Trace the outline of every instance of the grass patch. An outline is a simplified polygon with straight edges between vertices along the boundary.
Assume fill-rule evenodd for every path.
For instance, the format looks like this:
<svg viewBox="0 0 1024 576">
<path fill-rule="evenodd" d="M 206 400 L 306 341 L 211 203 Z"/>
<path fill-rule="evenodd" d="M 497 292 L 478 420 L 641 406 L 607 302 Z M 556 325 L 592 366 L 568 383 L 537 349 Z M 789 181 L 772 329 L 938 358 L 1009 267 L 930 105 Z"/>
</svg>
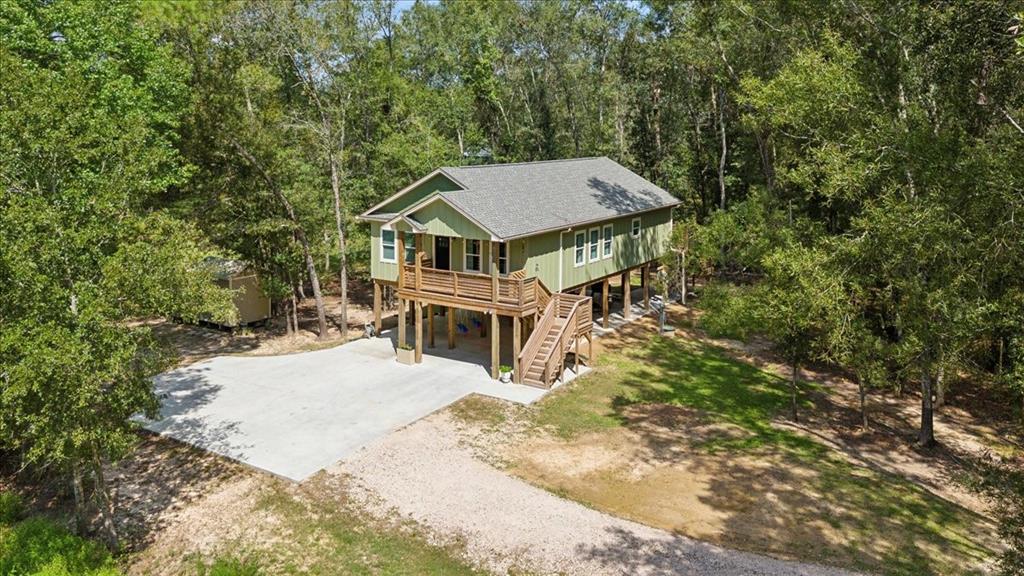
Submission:
<svg viewBox="0 0 1024 576">
<path fill-rule="evenodd" d="M 619 446 L 623 457 L 581 476 L 561 471 L 557 461 L 530 460 L 529 449 L 516 472 L 547 488 L 612 513 L 730 547 L 857 569 L 893 574 L 974 574 L 994 553 L 994 527 L 987 519 L 934 495 L 903 478 L 855 465 L 831 448 L 799 433 L 771 425 L 774 418 L 789 411 L 788 382 L 729 356 L 718 348 L 685 340 L 643 334 L 601 355 L 594 371 L 544 399 L 533 414 L 533 423 L 562 438 L 562 454 L 569 458 L 595 446 Z M 663 435 L 634 425 L 630 410 L 661 405 L 690 409 L 699 419 L 741 428 L 743 433 L 690 441 L 696 434 L 669 428 L 687 440 L 666 442 Z M 659 454 L 671 462 L 640 475 L 630 472 Z M 800 400 L 804 411 L 812 406 L 806 395 Z"/>
<path fill-rule="evenodd" d="M 458 420 L 468 424 L 474 424 L 491 428 L 499 426 L 507 420 L 504 403 L 499 400 L 478 395 L 472 394 L 452 405 L 449 409 L 450 413 Z"/>
<path fill-rule="evenodd" d="M 401 529 L 383 525 L 356 513 L 334 497 L 334 491 L 329 488 L 318 488 L 315 482 L 307 488 L 309 497 L 297 498 L 280 485 L 262 499 L 259 505 L 283 520 L 289 535 L 287 543 L 281 543 L 271 554 L 283 565 L 275 567 L 272 573 L 339 574 L 477 575 L 482 574 L 460 558 L 459 551 L 430 544 L 412 527 Z"/>
<path fill-rule="evenodd" d="M 261 568 L 260 564 L 256 558 L 247 556 L 240 556 L 230 555 L 228 556 L 218 556 L 212 562 L 208 563 L 197 561 L 196 568 L 196 574 L 199 576 L 260 576 L 265 573 Z"/>
</svg>

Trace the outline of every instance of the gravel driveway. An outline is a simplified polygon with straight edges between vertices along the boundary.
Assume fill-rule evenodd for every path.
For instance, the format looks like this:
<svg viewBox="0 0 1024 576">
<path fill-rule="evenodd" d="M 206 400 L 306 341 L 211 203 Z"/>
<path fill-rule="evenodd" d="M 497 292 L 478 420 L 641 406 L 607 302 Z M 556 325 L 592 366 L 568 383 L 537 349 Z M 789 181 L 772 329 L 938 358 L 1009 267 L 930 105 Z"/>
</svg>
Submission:
<svg viewBox="0 0 1024 576">
<path fill-rule="evenodd" d="M 501 573 L 513 570 L 533 572 L 597 575 L 713 574 L 816 575 L 850 574 L 837 569 L 777 560 L 753 554 L 727 550 L 598 512 L 530 485 L 484 463 L 458 442 L 458 431 L 446 413 L 439 413 L 413 424 L 374 443 L 329 471 L 351 476 L 355 498 L 380 517 L 396 513 L 426 526 L 438 542 L 463 544 L 472 560 L 490 570 Z"/>
</svg>

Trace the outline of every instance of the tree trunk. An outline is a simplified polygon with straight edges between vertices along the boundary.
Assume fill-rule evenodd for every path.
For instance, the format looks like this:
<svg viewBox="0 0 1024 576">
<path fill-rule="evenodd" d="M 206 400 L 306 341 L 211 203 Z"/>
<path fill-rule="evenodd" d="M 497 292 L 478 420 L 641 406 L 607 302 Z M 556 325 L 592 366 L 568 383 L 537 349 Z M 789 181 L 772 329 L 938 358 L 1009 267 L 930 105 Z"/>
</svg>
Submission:
<svg viewBox="0 0 1024 576">
<path fill-rule="evenodd" d="M 347 265 L 346 242 L 344 230 L 340 186 L 340 177 L 337 159 L 333 152 L 329 152 L 331 175 L 331 181 L 334 198 L 334 208 L 337 234 L 338 238 L 340 307 L 340 321 L 341 339 L 344 343 L 347 339 L 348 317 Z"/>
<path fill-rule="evenodd" d="M 798 362 L 793 362 L 792 366 L 791 383 L 791 418 L 793 422 L 798 422 L 798 411 L 797 406 L 800 366 Z"/>
<path fill-rule="evenodd" d="M 241 156 L 254 167 L 281 203 L 289 218 L 295 226 L 295 234 L 303 249 L 304 259 L 313 290 L 318 316 L 318 340 L 326 338 L 327 330 L 325 308 L 318 276 L 308 240 L 291 204 L 283 192 L 262 166 L 250 152 L 235 140 L 231 138 L 231 142 Z"/>
<path fill-rule="evenodd" d="M 687 288 L 686 265 L 686 249 L 684 248 L 680 256 L 681 263 L 680 266 L 680 285 L 681 293 L 680 302 L 684 307 L 687 303 Z"/>
<path fill-rule="evenodd" d="M 945 379 L 945 373 L 944 366 L 940 365 L 938 368 L 935 383 L 935 399 L 934 408 L 937 410 L 941 409 L 945 404 L 945 400 L 947 383 Z"/>
<path fill-rule="evenodd" d="M 929 447 L 935 444 L 933 421 L 933 387 L 930 372 L 931 366 L 928 362 L 922 369 L 921 382 L 921 399 L 922 403 L 921 414 L 921 422 L 919 436 L 919 444 L 923 447 Z"/>
<path fill-rule="evenodd" d="M 718 120 L 720 132 L 721 152 L 718 165 L 719 194 L 719 209 L 724 211 L 726 204 L 725 168 L 727 156 L 727 147 L 726 132 L 724 118 L 724 92 L 719 90 L 716 95 L 713 87 L 713 104 L 717 110 Z"/>
<path fill-rule="evenodd" d="M 113 551 L 117 551 L 120 546 L 119 536 L 114 519 L 114 508 L 105 479 L 101 460 L 97 451 L 93 447 L 93 464 L 95 481 L 94 494 L 101 517 L 103 532 L 109 548 Z"/>
<path fill-rule="evenodd" d="M 71 463 L 71 479 L 74 501 L 74 511 L 77 534 L 82 535 L 86 534 L 88 526 L 86 515 L 86 505 L 82 480 L 81 466 L 77 459 Z"/>
</svg>

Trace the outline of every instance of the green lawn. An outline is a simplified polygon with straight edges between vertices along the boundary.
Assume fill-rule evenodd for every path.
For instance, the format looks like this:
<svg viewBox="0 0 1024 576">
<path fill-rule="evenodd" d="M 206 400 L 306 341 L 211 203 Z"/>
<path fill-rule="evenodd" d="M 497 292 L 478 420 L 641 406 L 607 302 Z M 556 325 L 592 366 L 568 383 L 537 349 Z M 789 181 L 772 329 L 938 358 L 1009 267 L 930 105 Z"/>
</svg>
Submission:
<svg viewBox="0 0 1024 576">
<path fill-rule="evenodd" d="M 601 355 L 596 370 L 542 401 L 533 415 L 533 423 L 569 445 L 586 436 L 592 444 L 604 444 L 594 435 L 619 438 L 632 425 L 627 415 L 631 406 L 666 405 L 695 409 L 706 422 L 727 424 L 743 433 L 689 443 L 676 477 L 659 470 L 651 474 L 656 480 L 637 479 L 610 468 L 576 480 L 546 469 L 531 479 L 559 493 L 643 522 L 686 533 L 688 524 L 676 524 L 666 510 L 672 510 L 676 490 L 692 490 L 689 485 L 673 488 L 671 478 L 694 478 L 693 468 L 702 466 L 707 490 L 700 503 L 710 507 L 725 528 L 714 541 L 728 546 L 852 568 L 895 574 L 945 574 L 974 573 L 993 553 L 995 539 L 990 521 L 934 495 L 902 478 L 853 464 L 830 447 L 795 432 L 772 425 L 772 420 L 789 409 L 788 382 L 730 357 L 718 349 L 696 342 L 641 334 L 632 341 Z M 802 411 L 814 408 L 806 396 L 800 400 Z"/>
</svg>

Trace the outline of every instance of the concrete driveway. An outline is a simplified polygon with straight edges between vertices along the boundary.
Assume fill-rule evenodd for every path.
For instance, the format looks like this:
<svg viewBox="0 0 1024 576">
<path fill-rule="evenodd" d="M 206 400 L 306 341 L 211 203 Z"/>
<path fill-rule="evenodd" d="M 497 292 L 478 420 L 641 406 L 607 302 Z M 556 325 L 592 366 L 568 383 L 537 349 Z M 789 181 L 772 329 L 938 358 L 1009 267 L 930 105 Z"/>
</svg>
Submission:
<svg viewBox="0 0 1024 576">
<path fill-rule="evenodd" d="M 155 391 L 161 399 L 161 419 L 144 423 L 147 429 L 234 459 L 289 479 L 300 481 L 392 431 L 409 424 L 474 392 L 526 404 L 544 396 L 546 390 L 492 381 L 477 352 L 478 343 L 443 352 L 447 358 L 425 353 L 422 364 L 407 367 L 396 362 L 392 338 L 361 339 L 332 349 L 280 356 L 221 356 L 156 376 Z"/>
</svg>

